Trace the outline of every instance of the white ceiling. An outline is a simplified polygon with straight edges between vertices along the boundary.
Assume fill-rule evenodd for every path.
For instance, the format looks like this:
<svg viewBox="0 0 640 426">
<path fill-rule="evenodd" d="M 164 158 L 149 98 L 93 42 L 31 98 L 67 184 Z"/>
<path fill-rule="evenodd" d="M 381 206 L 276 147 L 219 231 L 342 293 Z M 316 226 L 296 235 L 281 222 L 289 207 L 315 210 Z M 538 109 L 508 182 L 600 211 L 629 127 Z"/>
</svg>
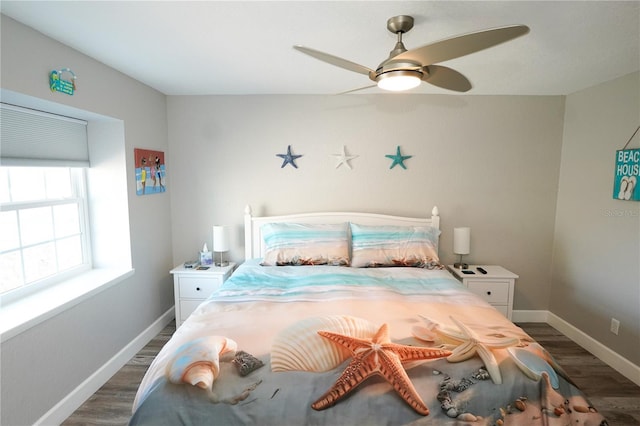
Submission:
<svg viewBox="0 0 640 426">
<path fill-rule="evenodd" d="M 1 0 L 1 12 L 168 95 L 241 94 L 332 94 L 372 84 L 367 77 L 319 61 L 294 50 L 293 44 L 301 44 L 375 69 L 394 47 L 396 36 L 386 29 L 386 19 L 396 15 L 413 15 L 416 26 L 403 37 L 407 50 L 464 33 L 511 24 L 525 24 L 532 30 L 529 34 L 496 47 L 442 63 L 463 73 L 475 86 L 467 94 L 561 95 L 574 92 L 640 69 L 640 1 L 345 1 L 105 1 L 17 1 Z M 454 93 L 423 83 L 414 93 Z M 377 93 L 379 89 L 373 88 L 355 93 Z M 73 64 L 64 63 L 56 66 L 73 68 Z"/>
</svg>

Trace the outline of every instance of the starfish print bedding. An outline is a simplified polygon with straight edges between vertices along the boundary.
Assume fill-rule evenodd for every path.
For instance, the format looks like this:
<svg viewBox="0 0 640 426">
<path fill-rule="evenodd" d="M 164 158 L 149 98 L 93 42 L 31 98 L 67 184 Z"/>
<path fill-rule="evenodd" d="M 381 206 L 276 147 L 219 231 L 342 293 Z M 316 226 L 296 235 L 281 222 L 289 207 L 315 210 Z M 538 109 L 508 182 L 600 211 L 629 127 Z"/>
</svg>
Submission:
<svg viewBox="0 0 640 426">
<path fill-rule="evenodd" d="M 130 425 L 325 425 L 607 425 L 605 420 L 542 347 L 483 300 L 467 290 L 447 271 L 404 267 L 382 268 L 356 268 L 337 266 L 260 266 L 259 259 L 248 261 L 184 322 L 154 360 L 138 390 Z M 181 367 L 213 363 L 206 380 L 198 386 L 197 373 L 167 375 L 181 352 L 194 358 L 180 360 Z M 254 359 L 247 375 L 239 375 L 238 363 Z M 196 345 L 211 343 L 215 349 L 187 350 L 194 341 Z M 244 353 L 236 361 L 233 351 Z"/>
</svg>

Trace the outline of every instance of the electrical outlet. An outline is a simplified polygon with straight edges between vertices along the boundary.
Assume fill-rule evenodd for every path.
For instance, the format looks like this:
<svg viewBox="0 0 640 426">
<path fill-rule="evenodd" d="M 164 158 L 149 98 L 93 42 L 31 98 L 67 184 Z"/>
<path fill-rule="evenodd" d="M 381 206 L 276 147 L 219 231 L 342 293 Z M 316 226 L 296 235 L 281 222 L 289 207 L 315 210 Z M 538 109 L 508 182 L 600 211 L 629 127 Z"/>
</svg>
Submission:
<svg viewBox="0 0 640 426">
<path fill-rule="evenodd" d="M 613 334 L 618 335 L 620 324 L 620 323 L 617 319 L 613 318 L 611 318 L 611 321 L 610 330 Z"/>
</svg>

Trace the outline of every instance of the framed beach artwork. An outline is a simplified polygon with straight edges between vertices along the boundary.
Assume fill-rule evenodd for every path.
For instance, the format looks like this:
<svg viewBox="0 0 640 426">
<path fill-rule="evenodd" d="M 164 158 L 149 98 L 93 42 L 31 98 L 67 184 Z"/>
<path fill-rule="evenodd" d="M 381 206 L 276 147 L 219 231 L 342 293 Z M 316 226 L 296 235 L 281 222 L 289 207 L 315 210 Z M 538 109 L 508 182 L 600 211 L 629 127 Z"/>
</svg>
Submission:
<svg viewBox="0 0 640 426">
<path fill-rule="evenodd" d="M 164 153 L 165 152 L 145 149 L 134 148 L 136 188 L 136 195 L 146 195 L 160 193 L 166 191 L 166 173 Z"/>
</svg>

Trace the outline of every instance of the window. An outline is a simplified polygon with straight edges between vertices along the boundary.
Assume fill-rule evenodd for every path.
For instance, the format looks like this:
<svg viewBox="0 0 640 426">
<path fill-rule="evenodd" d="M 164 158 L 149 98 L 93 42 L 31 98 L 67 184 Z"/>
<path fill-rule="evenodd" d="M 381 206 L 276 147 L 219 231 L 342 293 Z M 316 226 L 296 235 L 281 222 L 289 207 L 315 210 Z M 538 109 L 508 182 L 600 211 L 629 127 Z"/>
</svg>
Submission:
<svg viewBox="0 0 640 426">
<path fill-rule="evenodd" d="M 0 294 L 19 297 L 25 294 L 87 270 L 91 267 L 90 260 L 85 172 L 84 168 L 60 167 L 0 167 L 0 234 L 4 236 L 0 240 Z"/>
<path fill-rule="evenodd" d="M 0 338 L 3 342 L 109 288 L 133 276 L 129 219 L 125 134 L 123 121 L 3 90 L 0 110 Z M 41 258 L 43 264 L 34 261 Z"/>
<path fill-rule="evenodd" d="M 89 167 L 87 125 L 86 121 L 32 109 L 0 103 L 0 236 L 0 298 L 4 302 L 14 300 L 91 268 L 89 243 L 85 168 Z"/>
</svg>

